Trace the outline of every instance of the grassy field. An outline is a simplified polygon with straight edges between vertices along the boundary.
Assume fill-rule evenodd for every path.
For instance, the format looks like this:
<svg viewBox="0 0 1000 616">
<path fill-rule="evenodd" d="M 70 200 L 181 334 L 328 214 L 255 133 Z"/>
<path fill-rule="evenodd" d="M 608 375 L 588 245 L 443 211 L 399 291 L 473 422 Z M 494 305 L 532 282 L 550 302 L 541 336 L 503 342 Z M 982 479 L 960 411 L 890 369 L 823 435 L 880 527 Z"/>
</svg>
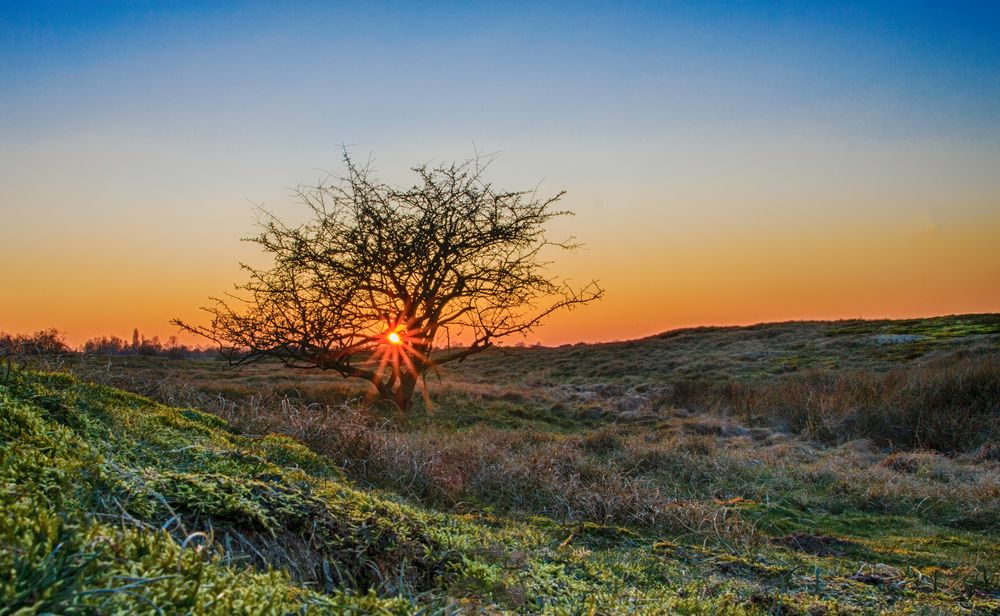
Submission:
<svg viewBox="0 0 1000 616">
<path fill-rule="evenodd" d="M 1000 314 L 901 321 L 802 322 L 681 330 L 627 343 L 491 350 L 427 380 L 432 398 L 405 417 L 365 404 L 365 388 L 325 373 L 292 371 L 264 363 L 234 372 L 221 363 L 130 357 L 74 357 L 35 362 L 35 367 L 70 373 L 0 370 L 3 453 L 1 614 L 73 611 L 173 613 L 480 612 L 756 614 L 1000 614 Z"/>
</svg>

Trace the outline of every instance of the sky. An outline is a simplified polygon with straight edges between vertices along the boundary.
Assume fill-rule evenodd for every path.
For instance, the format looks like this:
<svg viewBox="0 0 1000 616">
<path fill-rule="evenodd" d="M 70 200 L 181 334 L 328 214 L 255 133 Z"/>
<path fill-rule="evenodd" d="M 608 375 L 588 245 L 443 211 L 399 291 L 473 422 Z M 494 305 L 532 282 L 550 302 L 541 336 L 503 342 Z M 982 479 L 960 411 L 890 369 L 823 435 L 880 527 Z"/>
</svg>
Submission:
<svg viewBox="0 0 1000 616">
<path fill-rule="evenodd" d="M 373 162 L 381 180 L 408 185 L 414 163 L 468 159 L 478 151 L 500 153 L 489 176 L 499 187 L 567 191 L 562 205 L 576 213 L 551 225 L 552 237 L 575 235 L 586 247 L 558 257 L 552 271 L 580 282 L 598 278 L 607 294 L 600 303 L 554 317 L 531 338 L 546 344 L 635 338 L 684 326 L 742 324 L 777 320 L 903 317 L 1000 311 L 1000 4 L 993 2 L 884 3 L 736 2 L 589 3 L 71 2 L 0 3 L 0 331 L 21 332 L 57 326 L 74 345 L 96 335 L 175 335 L 169 320 L 206 321 L 199 308 L 243 279 L 239 262 L 263 264 L 253 246 L 239 239 L 253 233 L 255 203 L 291 221 L 303 213 L 291 190 L 340 169 L 341 147 Z"/>
</svg>

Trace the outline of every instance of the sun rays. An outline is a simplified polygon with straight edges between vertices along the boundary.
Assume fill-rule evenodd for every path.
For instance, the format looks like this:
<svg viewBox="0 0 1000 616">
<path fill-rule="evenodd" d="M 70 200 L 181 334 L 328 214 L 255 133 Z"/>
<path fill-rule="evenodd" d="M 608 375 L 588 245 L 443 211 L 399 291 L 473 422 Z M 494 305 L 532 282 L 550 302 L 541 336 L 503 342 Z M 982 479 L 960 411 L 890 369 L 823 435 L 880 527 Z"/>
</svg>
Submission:
<svg viewBox="0 0 1000 616">
<path fill-rule="evenodd" d="M 430 397 L 426 386 L 425 369 L 432 365 L 428 355 L 420 349 L 429 348 L 429 341 L 418 327 L 408 327 L 406 323 L 391 324 L 374 339 L 376 343 L 371 359 L 378 362 L 374 372 L 382 379 L 386 379 L 388 384 L 394 388 L 406 378 L 412 378 L 415 387 L 419 389 L 428 411 L 432 409 Z M 378 393 L 373 389 L 368 396 L 375 397 Z"/>
</svg>

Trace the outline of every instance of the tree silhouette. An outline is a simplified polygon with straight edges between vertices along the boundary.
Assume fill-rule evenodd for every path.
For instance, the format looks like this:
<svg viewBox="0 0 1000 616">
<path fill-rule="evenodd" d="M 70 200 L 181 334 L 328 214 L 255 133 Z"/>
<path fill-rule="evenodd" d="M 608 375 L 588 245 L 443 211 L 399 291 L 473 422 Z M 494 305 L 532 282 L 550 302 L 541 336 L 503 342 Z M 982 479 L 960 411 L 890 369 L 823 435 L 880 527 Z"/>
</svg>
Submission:
<svg viewBox="0 0 1000 616">
<path fill-rule="evenodd" d="M 533 191 L 499 191 L 484 179 L 490 159 L 413 167 L 419 179 L 412 187 L 392 187 L 373 178 L 369 166 L 358 166 L 345 151 L 346 175 L 298 189 L 297 196 L 312 212 L 309 222 L 290 227 L 263 210 L 260 234 L 249 238 L 274 259 L 267 270 L 243 265 L 250 278 L 225 299 L 213 298 L 210 325 L 198 326 L 174 320 L 181 328 L 212 340 L 233 365 L 275 358 L 288 366 L 328 370 L 370 382 L 377 395 L 404 410 L 410 409 L 415 390 L 429 368 L 462 359 L 491 347 L 502 337 L 527 333 L 553 312 L 599 299 L 604 292 L 594 280 L 578 288 L 550 274 L 543 252 L 550 248 L 573 249 L 576 243 L 547 240 L 544 227 L 551 219 L 571 213 L 553 208 L 564 192 L 542 199 Z"/>
</svg>

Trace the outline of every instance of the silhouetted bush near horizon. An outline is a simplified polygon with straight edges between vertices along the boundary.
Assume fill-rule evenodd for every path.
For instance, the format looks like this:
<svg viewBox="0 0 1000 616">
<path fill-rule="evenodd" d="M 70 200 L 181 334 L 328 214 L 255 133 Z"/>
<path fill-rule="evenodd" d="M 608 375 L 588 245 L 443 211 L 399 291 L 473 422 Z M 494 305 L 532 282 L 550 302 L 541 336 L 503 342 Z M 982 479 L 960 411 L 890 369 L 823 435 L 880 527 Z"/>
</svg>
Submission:
<svg viewBox="0 0 1000 616">
<path fill-rule="evenodd" d="M 0 332 L 0 357 L 7 357 L 21 355 L 53 355 L 65 353 L 72 351 L 65 341 L 64 333 L 54 327 L 49 329 L 39 330 L 31 334 L 9 334 L 5 332 Z"/>
</svg>

